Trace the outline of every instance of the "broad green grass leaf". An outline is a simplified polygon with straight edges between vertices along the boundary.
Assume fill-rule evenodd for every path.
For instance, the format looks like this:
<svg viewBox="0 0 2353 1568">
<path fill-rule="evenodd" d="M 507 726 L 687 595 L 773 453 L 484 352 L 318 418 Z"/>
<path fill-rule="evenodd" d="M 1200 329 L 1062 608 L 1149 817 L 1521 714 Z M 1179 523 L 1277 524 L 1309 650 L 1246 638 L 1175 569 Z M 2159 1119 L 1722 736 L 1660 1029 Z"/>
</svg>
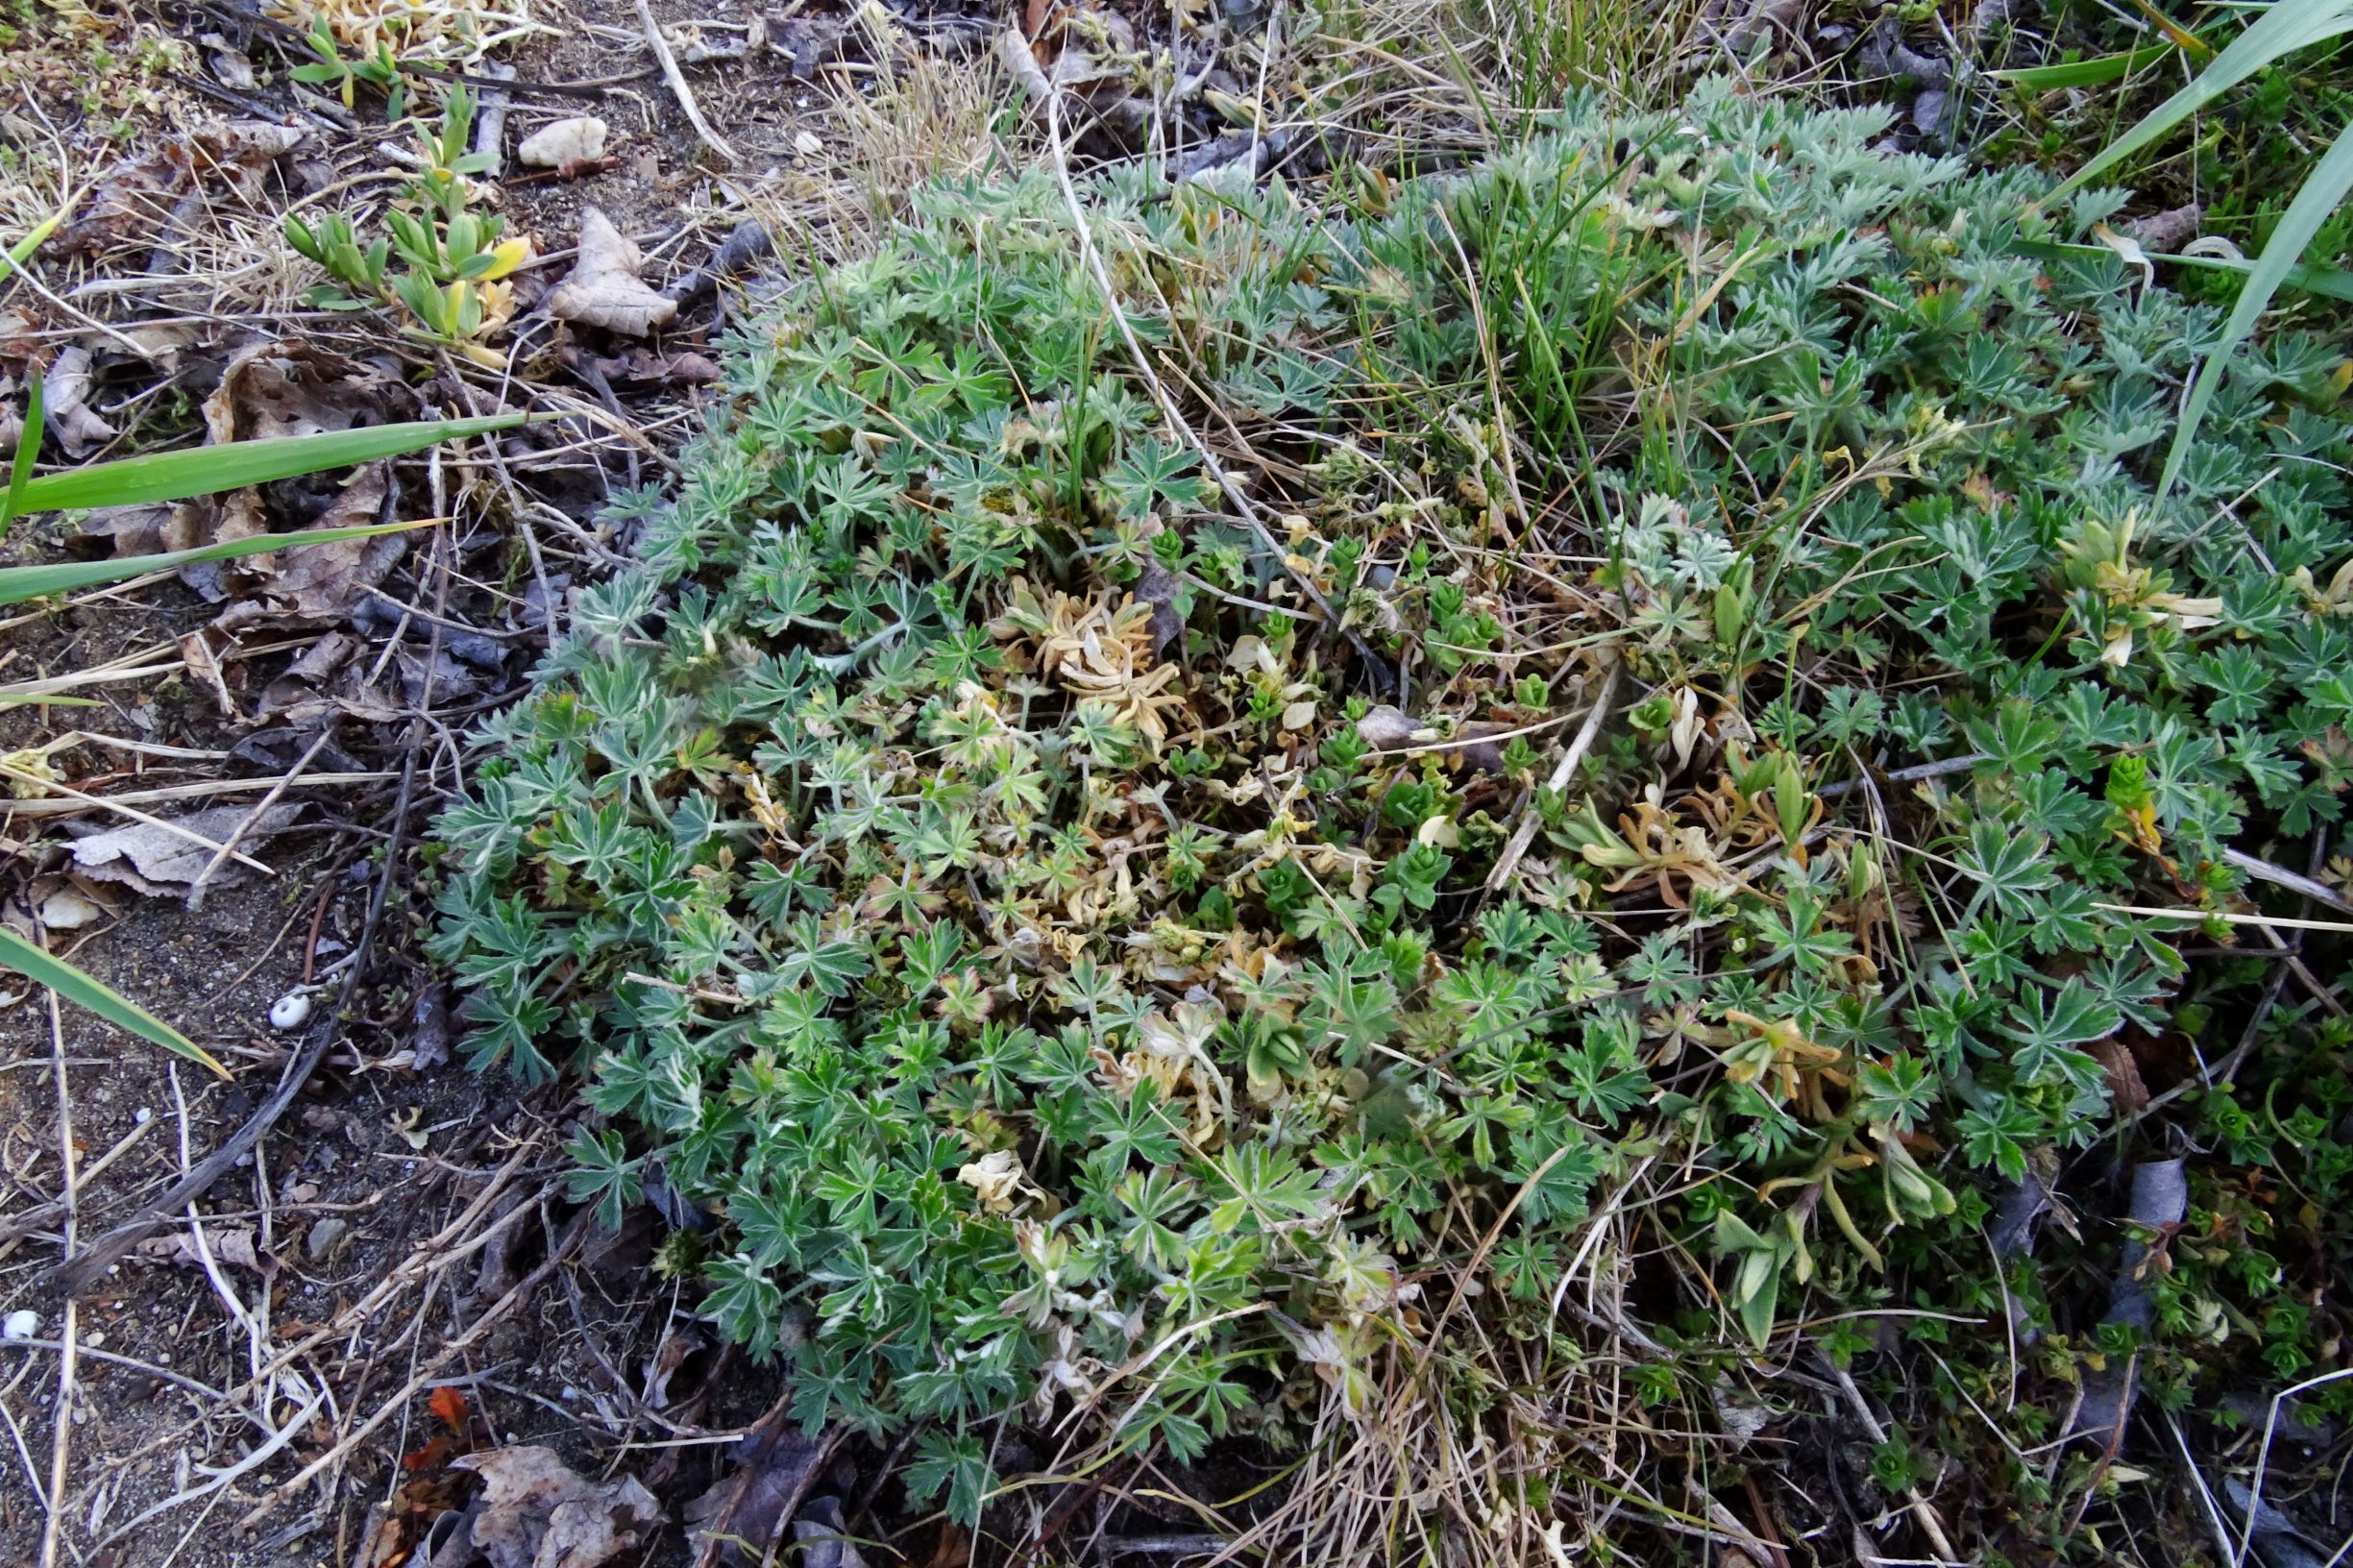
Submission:
<svg viewBox="0 0 2353 1568">
<path fill-rule="evenodd" d="M 445 441 L 507 429 L 525 423 L 528 416 L 519 414 L 447 421 L 412 422 L 265 440 L 228 443 L 143 455 L 35 478 L 23 487 L 22 511 L 92 508 L 176 501 L 408 453 Z"/>
<path fill-rule="evenodd" d="M 2347 130 L 2317 163 L 2276 226 L 2268 243 L 2248 273 L 2220 339 L 2198 369 L 2158 484 L 2160 495 L 2169 490 L 2183 465 L 2199 424 L 2232 353 L 2243 342 L 2315 235 L 2353 187 L 2353 129 Z"/>
<path fill-rule="evenodd" d="M 2160 137 L 2241 82 L 2288 54 L 2353 29 L 2353 0 L 2274 0 L 2265 13 L 2222 50 L 2199 75 L 2081 168 L 2060 186 L 2061 194 L 2090 183 Z"/>
<path fill-rule="evenodd" d="M 1990 73 L 1998 80 L 2034 93 L 2096 86 L 2117 81 L 2178 53 L 2178 46 L 2168 40 L 2093 59 Z"/>
<path fill-rule="evenodd" d="M 21 508 L 23 497 L 31 481 L 37 454 L 45 431 L 44 380 L 37 367 L 29 376 L 27 386 L 27 404 L 6 491 L 0 495 L 0 534 L 4 534 Z"/>
<path fill-rule="evenodd" d="M 430 526 L 421 521 L 257 535 L 183 551 L 87 562 L 64 562 L 0 569 L 0 605 L 12 604 L 187 565 Z"/>
<path fill-rule="evenodd" d="M 66 962 L 6 928 L 0 926 L 0 964 L 24 975 L 108 1022 L 199 1064 L 226 1080 L 231 1075 L 215 1059 L 169 1024 Z"/>
<path fill-rule="evenodd" d="M 2283 277 L 2283 285 L 2318 295 L 2353 303 L 2353 274 L 2335 267 L 2299 264 L 2290 267 Z M 2259 265 L 2259 259 L 2226 256 L 2146 253 L 2149 261 L 2248 275 Z M 2046 259 L 2069 258 L 2113 259 L 2118 254 L 2109 246 L 2020 240 L 2016 247 L 2024 254 Z"/>
</svg>

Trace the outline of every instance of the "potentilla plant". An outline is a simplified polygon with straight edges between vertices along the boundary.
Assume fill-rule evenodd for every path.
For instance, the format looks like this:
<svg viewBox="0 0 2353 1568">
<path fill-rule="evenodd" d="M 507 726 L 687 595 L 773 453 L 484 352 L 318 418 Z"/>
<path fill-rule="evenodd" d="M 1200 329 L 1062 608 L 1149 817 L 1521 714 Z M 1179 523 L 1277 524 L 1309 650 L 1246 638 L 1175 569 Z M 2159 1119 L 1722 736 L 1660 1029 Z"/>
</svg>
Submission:
<svg viewBox="0 0 2353 1568">
<path fill-rule="evenodd" d="M 704 1279 L 703 1312 L 758 1355 L 787 1358 L 805 1420 L 921 1432 L 910 1485 L 976 1517 L 1002 1426 L 1085 1413 L 1108 1441 L 1189 1459 L 1238 1429 L 1280 1447 L 1328 1400 L 1357 1416 L 1470 1269 L 1481 1321 L 1542 1340 L 1595 1202 L 1641 1170 L 1679 1172 L 1652 1208 L 1674 1252 L 1714 1270 L 1678 1333 L 1770 1346 L 1815 1294 L 1885 1301 L 1894 1249 L 1974 1233 L 1967 1197 L 2108 1125 L 2113 1044 L 2168 1028 L 2187 972 L 2175 937 L 2250 897 L 2243 862 L 2332 830 L 2349 760 L 2346 437 L 2310 344 L 2286 339 L 2235 359 L 2167 495 L 2150 483 L 2213 314 L 2073 250 L 2118 200 L 1873 150 L 1883 115 L 1798 112 L 1712 87 L 1676 115 L 1621 120 L 1589 106 L 1470 174 L 1403 185 L 1346 172 L 1321 206 L 1289 191 L 1095 183 L 1083 233 L 1052 178 L 931 189 L 867 259 L 820 273 L 728 348 L 726 396 L 673 495 L 626 500 L 639 563 L 587 594 L 527 700 L 488 722 L 473 791 L 443 819 L 439 951 L 467 988 L 477 1064 L 582 1082 L 575 1194 L 615 1223 L 655 1179 L 699 1215 L 664 1252 Z M 1541 786 L 1580 714 L 1605 699 L 1564 791 Z M 1204 439 L 1257 498 L 1241 515 L 1198 460 Z"/>
</svg>

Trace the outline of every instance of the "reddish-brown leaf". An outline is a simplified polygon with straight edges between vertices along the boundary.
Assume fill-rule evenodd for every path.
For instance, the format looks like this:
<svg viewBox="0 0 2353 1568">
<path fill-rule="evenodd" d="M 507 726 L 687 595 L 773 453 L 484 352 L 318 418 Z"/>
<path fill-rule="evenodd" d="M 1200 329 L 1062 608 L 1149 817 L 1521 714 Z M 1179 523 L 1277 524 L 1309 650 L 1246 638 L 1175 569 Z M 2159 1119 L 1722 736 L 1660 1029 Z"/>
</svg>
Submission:
<svg viewBox="0 0 2353 1568">
<path fill-rule="evenodd" d="M 429 1398 L 429 1407 L 433 1414 L 453 1433 L 465 1432 L 470 1413 L 470 1404 L 464 1392 L 457 1387 L 445 1385 L 432 1390 Z"/>
<path fill-rule="evenodd" d="M 418 1448 L 404 1456 L 402 1461 L 404 1469 L 412 1474 L 438 1469 L 445 1465 L 453 1456 L 455 1444 L 450 1436 L 440 1435 L 432 1438 Z"/>
</svg>

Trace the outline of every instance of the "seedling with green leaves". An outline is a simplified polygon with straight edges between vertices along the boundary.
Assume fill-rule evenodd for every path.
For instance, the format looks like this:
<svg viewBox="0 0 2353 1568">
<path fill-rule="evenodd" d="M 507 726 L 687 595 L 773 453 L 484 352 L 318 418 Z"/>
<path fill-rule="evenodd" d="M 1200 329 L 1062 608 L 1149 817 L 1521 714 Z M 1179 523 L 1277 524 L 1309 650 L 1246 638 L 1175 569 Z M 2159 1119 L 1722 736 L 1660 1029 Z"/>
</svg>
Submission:
<svg viewBox="0 0 2353 1568">
<path fill-rule="evenodd" d="M 477 191 L 468 178 L 495 165 L 495 154 L 471 152 L 474 102 L 465 86 L 451 87 L 437 129 L 419 129 L 419 172 L 404 189 L 405 208 L 396 206 L 383 213 L 386 234 L 361 248 L 361 237 L 347 215 L 333 213 L 314 222 L 289 212 L 283 223 L 285 238 L 298 252 L 326 270 L 336 285 L 319 285 L 307 296 L 314 308 L 353 310 L 398 303 L 409 319 L 408 331 L 427 341 L 452 348 L 493 367 L 504 361 L 478 340 L 502 324 L 512 309 L 510 288 L 501 282 L 531 256 L 527 238 L 501 239 L 504 218 L 475 208 Z"/>
</svg>

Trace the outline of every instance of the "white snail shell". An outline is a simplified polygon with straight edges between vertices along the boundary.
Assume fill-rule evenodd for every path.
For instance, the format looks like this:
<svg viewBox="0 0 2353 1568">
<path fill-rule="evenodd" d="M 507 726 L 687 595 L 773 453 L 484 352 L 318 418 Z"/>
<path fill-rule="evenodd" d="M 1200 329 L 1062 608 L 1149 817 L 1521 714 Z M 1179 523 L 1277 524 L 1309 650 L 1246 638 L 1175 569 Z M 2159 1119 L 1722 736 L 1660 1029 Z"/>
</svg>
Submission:
<svg viewBox="0 0 2353 1568">
<path fill-rule="evenodd" d="M 268 1019 L 274 1028 L 283 1031 L 299 1027 L 308 1018 L 312 1008 L 311 999 L 306 992 L 296 991 L 283 995 L 271 1005 Z"/>
</svg>

